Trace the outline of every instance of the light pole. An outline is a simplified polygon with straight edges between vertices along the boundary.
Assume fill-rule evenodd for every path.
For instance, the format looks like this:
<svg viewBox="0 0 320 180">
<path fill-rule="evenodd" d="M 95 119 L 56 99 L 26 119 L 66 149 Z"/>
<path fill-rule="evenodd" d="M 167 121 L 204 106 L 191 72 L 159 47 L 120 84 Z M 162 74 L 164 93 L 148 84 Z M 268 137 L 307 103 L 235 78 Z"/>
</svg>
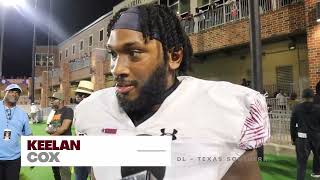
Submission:
<svg viewBox="0 0 320 180">
<path fill-rule="evenodd" d="M 24 0 L 0 0 L 0 4 L 1 18 L 1 27 L 0 44 L 0 77 L 2 77 L 3 73 L 3 63 L 4 55 L 3 57 L 4 45 L 4 41 L 5 25 L 6 7 L 11 7 L 24 6 L 25 2 Z"/>
<path fill-rule="evenodd" d="M 263 88 L 262 79 L 263 81 L 262 74 L 262 52 L 260 22 L 260 21 L 259 1 L 255 0 L 250 0 L 249 3 L 249 10 L 250 16 L 249 20 L 250 22 L 250 43 L 251 61 L 252 81 L 253 85 L 253 89 L 258 90 L 256 91 L 262 92 Z"/>
<path fill-rule="evenodd" d="M 31 93 L 31 103 L 34 103 L 35 86 L 35 63 L 36 47 L 36 23 L 34 20 L 33 27 L 33 41 L 32 58 L 32 76 Z M 35 0 L 34 10 L 36 11 L 37 5 L 37 0 Z"/>
<path fill-rule="evenodd" d="M 0 47 L 0 76 L 1 78 L 3 73 L 2 71 L 3 57 L 4 39 L 5 23 L 5 10 L 4 6 L 0 4 L 1 12 L 1 33 L 0 40 L 1 38 Z"/>
<path fill-rule="evenodd" d="M 263 89 L 262 67 L 262 50 L 261 39 L 260 20 L 259 1 L 257 0 L 249 0 L 249 11 L 250 19 L 249 17 L 250 25 L 250 46 L 251 62 L 252 80 L 252 84 L 253 84 L 252 88 L 261 93 Z M 257 149 L 258 160 L 264 160 L 264 151 L 263 146 Z"/>
</svg>

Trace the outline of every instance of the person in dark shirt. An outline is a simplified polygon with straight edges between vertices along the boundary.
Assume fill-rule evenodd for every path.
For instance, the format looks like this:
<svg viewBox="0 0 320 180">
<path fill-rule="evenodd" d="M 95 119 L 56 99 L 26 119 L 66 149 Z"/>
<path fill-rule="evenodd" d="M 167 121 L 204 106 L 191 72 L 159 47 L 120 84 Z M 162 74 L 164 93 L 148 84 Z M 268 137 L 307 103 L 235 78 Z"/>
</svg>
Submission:
<svg viewBox="0 0 320 180">
<path fill-rule="evenodd" d="M 50 98 L 52 106 L 52 108 L 56 111 L 52 120 L 50 123 L 51 126 L 47 131 L 50 135 L 55 136 L 68 136 L 72 135 L 71 131 L 71 127 L 73 119 L 74 114 L 72 109 L 64 105 L 64 98 L 63 94 L 59 92 L 55 92 Z M 71 174 L 70 167 L 52 167 L 53 172 L 55 180 L 57 180 L 66 179 L 71 180 Z"/>
<path fill-rule="evenodd" d="M 316 85 L 316 96 L 315 94 L 313 102 L 316 104 L 320 104 L 320 80 Z"/>
<path fill-rule="evenodd" d="M 313 173 L 310 175 L 313 177 L 320 177 L 320 167 L 319 163 L 320 161 L 319 157 L 320 147 L 320 105 L 314 104 L 313 101 L 314 94 L 312 89 L 304 89 L 302 97 L 304 98 L 304 102 L 297 104 L 292 113 L 290 125 L 290 130 L 292 142 L 296 147 L 296 153 L 298 166 L 297 169 L 297 180 L 303 180 L 305 175 L 306 167 L 308 158 L 310 154 L 310 151 L 312 151 L 314 155 L 313 164 Z"/>
</svg>

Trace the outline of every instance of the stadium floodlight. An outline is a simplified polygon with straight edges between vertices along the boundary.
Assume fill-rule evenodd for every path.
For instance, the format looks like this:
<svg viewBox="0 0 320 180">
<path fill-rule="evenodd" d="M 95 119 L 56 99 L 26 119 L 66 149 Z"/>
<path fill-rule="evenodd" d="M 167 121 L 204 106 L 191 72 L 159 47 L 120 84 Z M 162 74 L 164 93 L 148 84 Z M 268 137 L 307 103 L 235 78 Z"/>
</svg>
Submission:
<svg viewBox="0 0 320 180">
<path fill-rule="evenodd" d="M 21 7 L 25 7 L 26 3 L 26 1 L 24 0 L 0 0 L 0 4 L 6 7 L 17 7 L 17 6 Z"/>
</svg>

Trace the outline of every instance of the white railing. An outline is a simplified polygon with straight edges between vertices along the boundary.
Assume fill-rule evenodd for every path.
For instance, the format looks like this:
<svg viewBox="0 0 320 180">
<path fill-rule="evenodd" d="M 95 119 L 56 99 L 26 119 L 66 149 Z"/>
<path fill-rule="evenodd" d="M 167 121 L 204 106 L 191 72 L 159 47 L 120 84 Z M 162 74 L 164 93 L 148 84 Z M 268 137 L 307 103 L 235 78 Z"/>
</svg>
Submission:
<svg viewBox="0 0 320 180">
<path fill-rule="evenodd" d="M 282 99 L 280 103 L 280 99 L 274 98 L 267 98 L 266 101 L 267 99 L 267 103 L 269 107 L 269 109 L 270 107 L 272 111 L 278 110 L 285 111 L 289 111 L 290 109 L 288 101 L 288 98 Z"/>
<path fill-rule="evenodd" d="M 224 3 L 222 6 L 212 9 L 210 9 L 200 14 L 195 15 L 193 18 L 188 18 L 181 20 L 181 24 L 184 30 L 188 33 L 196 33 L 200 31 L 208 28 L 217 26 L 236 21 L 245 18 L 249 17 L 249 0 L 236 0 L 235 3 L 228 4 Z M 259 0 L 260 8 L 260 13 L 263 14 L 267 12 L 277 10 L 283 7 L 304 0 Z"/>
<path fill-rule="evenodd" d="M 289 96 L 293 93 L 295 93 L 299 96 L 301 95 L 300 92 L 301 88 L 304 89 L 302 88 L 304 87 L 300 87 L 299 83 L 293 83 L 287 82 L 289 83 L 275 84 L 269 84 L 263 85 L 263 89 L 267 91 L 268 93 L 270 98 L 274 98 L 276 93 L 280 90 L 283 90 L 286 95 Z"/>
<path fill-rule="evenodd" d="M 69 63 L 69 65 L 70 71 L 74 71 L 82 69 L 90 66 L 90 58 L 88 57 L 84 57 L 86 58 L 76 59 L 74 60 Z"/>
<path fill-rule="evenodd" d="M 276 144 L 289 145 L 291 144 L 290 127 L 290 122 L 291 112 L 284 113 L 278 112 L 271 112 L 270 114 L 269 112 L 269 117 L 271 128 L 271 137 L 268 142 L 274 143 Z"/>
</svg>

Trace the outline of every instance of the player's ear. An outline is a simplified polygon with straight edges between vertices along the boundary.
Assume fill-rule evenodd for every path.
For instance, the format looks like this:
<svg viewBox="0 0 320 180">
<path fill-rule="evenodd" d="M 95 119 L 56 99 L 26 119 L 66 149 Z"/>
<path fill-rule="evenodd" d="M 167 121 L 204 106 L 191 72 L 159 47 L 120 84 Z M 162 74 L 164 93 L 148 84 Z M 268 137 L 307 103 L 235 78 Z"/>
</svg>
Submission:
<svg viewBox="0 0 320 180">
<path fill-rule="evenodd" d="M 168 55 L 168 66 L 170 71 L 174 71 L 178 69 L 180 67 L 183 57 L 183 48 L 179 48 L 181 49 L 176 50 L 178 49 L 173 49 L 169 50 Z"/>
</svg>

